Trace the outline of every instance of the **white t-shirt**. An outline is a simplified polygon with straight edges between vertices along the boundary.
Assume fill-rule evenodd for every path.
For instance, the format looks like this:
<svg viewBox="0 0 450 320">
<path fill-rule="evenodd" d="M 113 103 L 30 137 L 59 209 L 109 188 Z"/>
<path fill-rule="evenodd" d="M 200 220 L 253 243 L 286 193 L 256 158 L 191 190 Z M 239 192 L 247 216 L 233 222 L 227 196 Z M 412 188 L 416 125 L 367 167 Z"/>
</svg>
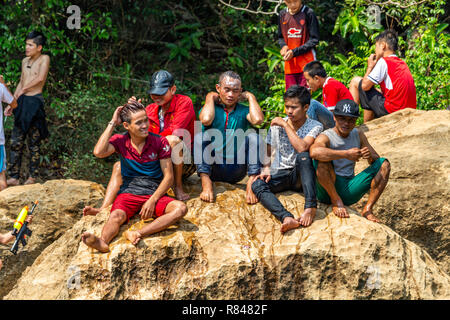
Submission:
<svg viewBox="0 0 450 320">
<path fill-rule="evenodd" d="M 281 169 L 290 169 L 295 167 L 295 162 L 297 153 L 292 145 L 284 128 L 277 126 L 271 126 L 267 134 L 266 143 L 271 145 L 272 149 L 276 150 L 274 161 L 271 166 L 271 170 L 273 171 Z M 323 130 L 323 125 L 318 121 L 307 118 L 304 124 L 296 132 L 299 137 L 303 139 L 309 135 L 315 139 Z M 282 120 L 287 121 L 289 117 L 286 117 Z"/>
<path fill-rule="evenodd" d="M 8 104 L 12 103 L 14 99 L 13 95 L 9 93 L 9 92 L 4 85 L 0 83 L 0 101 Z M 0 105 L 0 145 L 4 145 L 5 144 L 5 140 L 3 124 L 3 108 L 1 104 Z"/>
<path fill-rule="evenodd" d="M 387 64 L 384 58 L 380 58 L 371 72 L 368 76 L 369 80 L 376 84 L 379 84 L 384 81 L 386 86 L 386 89 L 391 90 L 393 89 L 393 84 L 391 78 L 389 77 Z M 396 55 L 392 55 L 390 56 L 394 56 Z"/>
</svg>

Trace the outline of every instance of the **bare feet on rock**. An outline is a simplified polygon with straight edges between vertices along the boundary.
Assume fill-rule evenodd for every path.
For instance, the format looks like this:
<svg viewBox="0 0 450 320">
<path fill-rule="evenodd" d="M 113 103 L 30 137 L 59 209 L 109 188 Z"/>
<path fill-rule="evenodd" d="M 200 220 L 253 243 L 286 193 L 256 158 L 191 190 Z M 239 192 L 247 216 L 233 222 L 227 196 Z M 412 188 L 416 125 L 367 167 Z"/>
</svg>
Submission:
<svg viewBox="0 0 450 320">
<path fill-rule="evenodd" d="M 24 186 L 25 185 L 35 184 L 36 182 L 36 180 L 34 178 L 30 177 L 24 182 Z"/>
<path fill-rule="evenodd" d="M 83 209 L 83 216 L 90 216 L 88 215 L 94 216 L 98 214 L 102 209 L 100 208 L 94 208 L 90 206 L 85 206 Z"/>
<path fill-rule="evenodd" d="M 349 215 L 342 201 L 343 200 L 341 200 L 334 203 L 332 205 L 332 210 L 334 214 L 338 217 L 343 218 L 349 218 Z"/>
<path fill-rule="evenodd" d="M 6 183 L 7 183 L 8 186 L 16 186 L 20 184 L 18 183 L 20 183 L 18 179 L 13 178 L 9 178 Z"/>
<path fill-rule="evenodd" d="M 259 200 L 258 199 L 254 193 L 251 187 L 252 187 L 252 185 L 257 178 L 256 174 L 252 176 L 250 176 L 247 182 L 246 189 L 246 203 L 249 204 L 254 204 L 258 203 Z"/>
<path fill-rule="evenodd" d="M 311 225 L 315 217 L 316 211 L 318 209 L 314 208 L 308 208 L 304 210 L 304 211 L 301 215 L 297 220 L 302 226 L 307 227 Z"/>
<path fill-rule="evenodd" d="M 205 201 L 206 202 L 214 202 L 214 194 L 213 190 L 207 189 L 203 189 L 203 190 L 200 195 L 201 200 Z"/>
<path fill-rule="evenodd" d="M 131 231 L 129 230 L 124 233 L 124 234 L 127 239 L 134 245 L 137 245 L 140 240 L 142 239 L 142 235 L 137 231 Z"/>
<path fill-rule="evenodd" d="M 377 218 L 373 213 L 371 209 L 369 209 L 366 207 L 364 207 L 361 215 L 370 221 L 372 221 L 378 223 L 380 222 Z"/>
<path fill-rule="evenodd" d="M 285 219 L 284 217 L 283 223 L 280 230 L 282 234 L 292 229 L 294 229 L 300 227 L 300 222 L 295 219 L 291 217 L 286 217 Z"/>
<path fill-rule="evenodd" d="M 200 194 L 200 199 L 206 202 L 214 202 L 214 194 L 213 183 L 208 175 L 204 174 L 201 174 L 202 190 Z"/>
<path fill-rule="evenodd" d="M 82 234 L 82 241 L 89 247 L 97 250 L 103 253 L 105 253 L 109 251 L 109 246 L 101 239 L 90 233 L 86 232 Z"/>
<path fill-rule="evenodd" d="M 175 187 L 174 190 L 175 196 L 177 200 L 184 201 L 188 200 L 190 198 L 189 194 L 185 193 L 182 187 Z"/>
</svg>

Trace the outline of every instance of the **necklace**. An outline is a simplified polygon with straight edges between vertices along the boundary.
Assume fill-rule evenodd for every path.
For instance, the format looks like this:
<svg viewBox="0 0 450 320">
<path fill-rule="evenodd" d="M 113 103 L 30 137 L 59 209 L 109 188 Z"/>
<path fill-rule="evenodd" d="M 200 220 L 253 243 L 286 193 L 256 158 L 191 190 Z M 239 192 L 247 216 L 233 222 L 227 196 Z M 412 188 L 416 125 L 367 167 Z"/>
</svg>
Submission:
<svg viewBox="0 0 450 320">
<path fill-rule="evenodd" d="M 30 64 L 32 65 L 27 65 L 27 68 L 31 69 L 31 68 L 36 61 L 40 59 L 42 55 L 40 56 L 35 60 Z"/>
</svg>

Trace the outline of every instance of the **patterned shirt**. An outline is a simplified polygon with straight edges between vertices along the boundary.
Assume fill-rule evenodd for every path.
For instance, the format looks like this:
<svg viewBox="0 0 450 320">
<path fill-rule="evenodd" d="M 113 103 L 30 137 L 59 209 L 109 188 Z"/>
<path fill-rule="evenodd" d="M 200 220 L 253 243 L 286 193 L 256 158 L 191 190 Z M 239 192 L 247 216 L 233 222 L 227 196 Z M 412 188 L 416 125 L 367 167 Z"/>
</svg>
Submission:
<svg viewBox="0 0 450 320">
<path fill-rule="evenodd" d="M 131 193 L 137 195 L 144 195 L 153 194 L 163 177 L 163 173 L 160 166 L 160 160 L 170 158 L 171 154 L 170 146 L 166 138 L 153 133 L 149 133 L 141 154 L 132 146 L 130 136 L 127 132 L 126 134 L 115 134 L 110 138 L 109 143 L 113 145 L 116 151 L 120 156 L 121 172 L 123 180 L 119 193 Z"/>
<path fill-rule="evenodd" d="M 272 150 L 275 149 L 275 157 L 271 167 L 272 170 L 287 169 L 295 168 L 296 151 L 292 145 L 284 128 L 277 126 L 271 126 L 267 134 L 266 143 L 272 146 Z M 299 137 L 303 139 L 308 136 L 315 138 L 323 131 L 323 125 L 318 121 L 307 118 L 304 124 L 296 132 Z M 287 121 L 289 117 L 286 117 L 282 120 Z"/>
</svg>

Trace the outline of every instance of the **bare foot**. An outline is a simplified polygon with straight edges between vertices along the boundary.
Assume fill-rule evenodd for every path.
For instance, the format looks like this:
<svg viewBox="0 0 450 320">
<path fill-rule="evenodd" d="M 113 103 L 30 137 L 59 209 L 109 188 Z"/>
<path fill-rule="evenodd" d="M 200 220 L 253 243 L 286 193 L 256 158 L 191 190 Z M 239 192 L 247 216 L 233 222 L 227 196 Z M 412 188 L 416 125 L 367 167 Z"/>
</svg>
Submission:
<svg viewBox="0 0 450 320">
<path fill-rule="evenodd" d="M 362 216 L 371 221 L 378 223 L 380 222 L 373 213 L 372 210 L 366 210 L 364 207 L 362 214 Z"/>
<path fill-rule="evenodd" d="M 214 195 L 213 184 L 209 176 L 205 174 L 201 174 L 202 190 L 201 194 L 200 195 L 201 200 L 205 201 L 206 202 L 214 202 Z"/>
<path fill-rule="evenodd" d="M 312 223 L 314 219 L 316 212 L 316 208 L 308 208 L 304 210 L 304 211 L 301 215 L 297 220 L 300 224 L 306 227 L 310 226 Z"/>
<path fill-rule="evenodd" d="M 252 190 L 252 188 L 251 187 L 255 180 L 256 180 L 256 176 L 250 176 L 247 182 L 246 189 L 246 200 L 247 204 L 255 204 L 259 202 L 258 198 L 256 196 Z"/>
<path fill-rule="evenodd" d="M 137 231 L 131 231 L 129 230 L 124 233 L 124 234 L 127 239 L 134 245 L 137 245 L 140 240 L 142 239 L 142 235 Z"/>
<path fill-rule="evenodd" d="M 83 209 L 83 216 L 87 216 L 90 215 L 94 216 L 98 214 L 101 210 L 101 208 L 94 208 L 90 206 L 85 206 Z"/>
<path fill-rule="evenodd" d="M 103 253 L 105 253 L 109 251 L 109 246 L 101 239 L 90 233 L 86 232 L 82 234 L 82 240 L 88 247 L 93 248 Z"/>
<path fill-rule="evenodd" d="M 189 199 L 190 198 L 189 194 L 185 193 L 182 187 L 175 187 L 174 190 L 175 195 L 177 200 L 184 201 Z"/>
<path fill-rule="evenodd" d="M 291 217 L 286 217 L 285 219 L 284 217 L 283 223 L 280 230 L 282 234 L 292 229 L 294 229 L 300 227 L 300 222 L 295 219 Z"/>
<path fill-rule="evenodd" d="M 36 183 L 35 179 L 31 177 L 29 177 L 24 183 L 24 185 L 28 185 Z"/>
<path fill-rule="evenodd" d="M 342 201 L 343 200 L 341 200 L 334 203 L 332 205 L 332 210 L 335 215 L 341 218 L 348 218 L 349 216 L 349 215 Z"/>
<path fill-rule="evenodd" d="M 214 202 L 214 194 L 213 190 L 209 190 L 203 190 L 200 195 L 201 200 L 205 201 L 206 202 Z"/>
<path fill-rule="evenodd" d="M 7 183 L 8 186 L 16 186 L 20 184 L 18 183 L 20 183 L 18 179 L 13 178 L 9 178 L 11 179 L 8 179 L 6 183 Z"/>
</svg>

